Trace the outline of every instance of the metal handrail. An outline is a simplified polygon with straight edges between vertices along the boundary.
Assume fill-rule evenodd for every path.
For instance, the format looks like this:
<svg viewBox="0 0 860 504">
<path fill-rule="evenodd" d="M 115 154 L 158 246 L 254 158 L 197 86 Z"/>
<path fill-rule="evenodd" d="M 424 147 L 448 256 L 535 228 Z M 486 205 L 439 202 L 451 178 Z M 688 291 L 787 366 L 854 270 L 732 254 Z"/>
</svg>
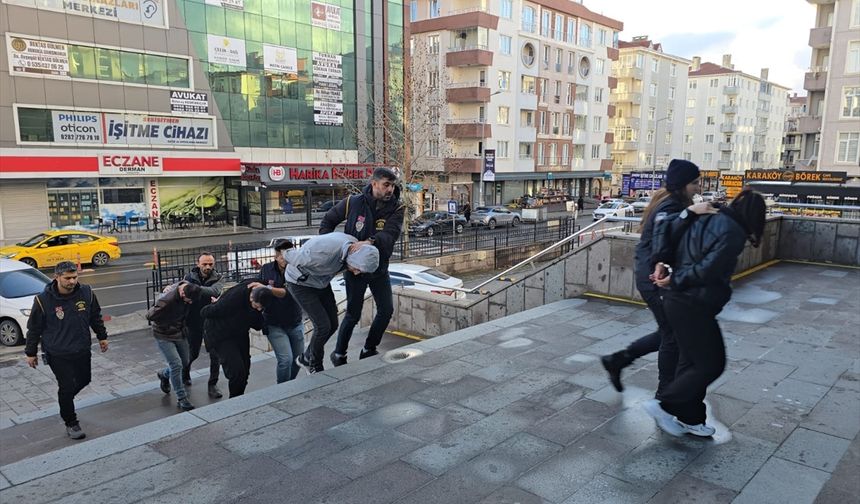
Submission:
<svg viewBox="0 0 860 504">
<path fill-rule="evenodd" d="M 829 205 L 815 204 L 793 203 L 786 203 L 775 201 L 772 203 L 768 203 L 768 207 L 774 206 L 790 208 L 806 208 L 828 210 L 857 211 L 860 211 L 860 206 L 846 205 Z"/>
<path fill-rule="evenodd" d="M 524 265 L 532 262 L 537 258 L 560 246 L 568 243 L 594 227 L 612 219 L 611 217 L 605 217 L 583 228 L 578 231 L 540 251 L 528 258 L 496 275 L 474 287 L 468 292 L 475 293 L 482 287 L 498 279 Z"/>
</svg>

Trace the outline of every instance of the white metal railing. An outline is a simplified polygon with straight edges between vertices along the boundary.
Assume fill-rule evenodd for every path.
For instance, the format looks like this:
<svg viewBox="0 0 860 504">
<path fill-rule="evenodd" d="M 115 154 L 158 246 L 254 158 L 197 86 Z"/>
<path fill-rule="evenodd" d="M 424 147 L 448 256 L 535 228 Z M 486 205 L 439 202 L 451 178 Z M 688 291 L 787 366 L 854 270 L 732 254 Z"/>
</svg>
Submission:
<svg viewBox="0 0 860 504">
<path fill-rule="evenodd" d="M 476 117 L 474 118 L 449 118 L 446 122 L 449 124 L 487 124 L 484 118 Z"/>
<path fill-rule="evenodd" d="M 828 72 L 829 70 L 829 66 L 825 65 L 819 65 L 817 66 L 811 66 L 808 70 L 809 73 L 819 73 Z"/>
<path fill-rule="evenodd" d="M 471 50 L 488 50 L 488 46 L 485 44 L 467 44 L 469 45 L 456 46 L 452 46 L 448 48 L 448 52 L 459 52 Z"/>
<path fill-rule="evenodd" d="M 449 10 L 447 15 L 455 15 L 474 12 L 489 12 L 489 8 L 486 6 L 476 6 L 472 7 L 454 10 Z"/>
<path fill-rule="evenodd" d="M 469 82 L 457 82 L 449 83 L 448 88 L 457 88 L 480 87 L 487 87 L 486 82 L 476 81 Z"/>
</svg>

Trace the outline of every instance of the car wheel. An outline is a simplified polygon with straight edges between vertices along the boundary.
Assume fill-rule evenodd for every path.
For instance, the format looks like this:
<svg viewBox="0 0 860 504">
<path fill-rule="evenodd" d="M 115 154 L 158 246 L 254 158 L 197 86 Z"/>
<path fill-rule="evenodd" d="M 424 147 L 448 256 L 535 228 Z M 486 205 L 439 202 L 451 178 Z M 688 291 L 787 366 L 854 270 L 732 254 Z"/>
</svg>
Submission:
<svg viewBox="0 0 860 504">
<path fill-rule="evenodd" d="M 92 264 L 99 267 L 107 265 L 110 259 L 109 255 L 104 252 L 98 252 L 93 256 L 92 260 Z"/>
<path fill-rule="evenodd" d="M 511 223 L 512 228 L 513 227 L 516 227 L 519 223 L 520 219 L 518 217 L 514 217 Z"/>
<path fill-rule="evenodd" d="M 434 235 L 435 231 L 433 227 L 428 227 L 426 231 L 426 235 L 427 237 L 431 237 Z"/>
<path fill-rule="evenodd" d="M 461 234 L 464 232 L 464 228 L 463 224 L 459 223 L 457 224 L 456 225 L 455 230 L 457 234 Z"/>
<path fill-rule="evenodd" d="M 490 219 L 487 224 L 489 229 L 491 230 L 495 229 L 496 225 L 496 223 L 495 219 Z"/>
<path fill-rule="evenodd" d="M 14 320 L 9 319 L 0 320 L 0 343 L 5 346 L 13 346 L 18 345 L 23 342 L 23 334 L 20 327 Z"/>
<path fill-rule="evenodd" d="M 36 268 L 37 268 L 37 264 L 35 260 L 31 258 L 24 258 L 19 260 L 21 261 L 21 262 L 31 267 Z"/>
</svg>

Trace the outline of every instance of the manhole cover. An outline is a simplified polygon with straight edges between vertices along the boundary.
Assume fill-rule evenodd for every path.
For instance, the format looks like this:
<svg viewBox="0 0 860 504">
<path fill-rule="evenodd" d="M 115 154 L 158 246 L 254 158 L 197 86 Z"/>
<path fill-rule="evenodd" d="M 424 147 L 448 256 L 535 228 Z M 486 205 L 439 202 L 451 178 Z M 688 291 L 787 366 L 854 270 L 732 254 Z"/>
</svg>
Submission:
<svg viewBox="0 0 860 504">
<path fill-rule="evenodd" d="M 382 357 L 384 361 L 391 363 L 399 362 L 405 360 L 424 354 L 421 350 L 415 349 L 396 349 L 386 352 Z"/>
</svg>

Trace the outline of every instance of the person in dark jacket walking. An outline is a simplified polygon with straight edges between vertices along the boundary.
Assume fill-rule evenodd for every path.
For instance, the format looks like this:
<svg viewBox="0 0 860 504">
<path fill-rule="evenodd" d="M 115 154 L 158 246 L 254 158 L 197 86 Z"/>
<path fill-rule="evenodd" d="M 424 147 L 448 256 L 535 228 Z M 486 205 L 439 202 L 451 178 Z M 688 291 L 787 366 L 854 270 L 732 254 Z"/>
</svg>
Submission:
<svg viewBox="0 0 860 504">
<path fill-rule="evenodd" d="M 766 208 L 764 198 L 758 193 L 748 190 L 740 193 L 728 207 L 722 207 L 716 215 L 698 216 L 685 210 L 670 224 L 668 246 L 655 251 L 655 257 L 662 260 L 656 265 L 653 275 L 654 282 L 664 290 L 664 309 L 680 349 L 680 358 L 675 378 L 663 391 L 660 397 L 646 402 L 643 407 L 654 418 L 661 429 L 672 435 L 690 434 L 709 438 L 716 430 L 706 423 L 706 408 L 704 403 L 707 387 L 721 375 L 725 367 L 725 346 L 716 317 L 731 297 L 731 277 L 747 240 L 756 248 L 759 244 L 764 231 Z M 672 260 L 670 266 L 661 261 Z"/>
<path fill-rule="evenodd" d="M 472 211 L 471 205 L 468 202 L 464 203 L 464 204 L 462 208 L 462 212 L 467 222 L 468 225 L 470 222 Z"/>
<path fill-rule="evenodd" d="M 322 220 L 319 231 L 320 235 L 332 232 L 341 222 L 346 221 L 344 232 L 359 239 L 352 247 L 353 252 L 365 244 L 373 244 L 379 251 L 379 268 L 370 274 L 357 275 L 348 270 L 343 272 L 347 297 L 346 313 L 339 328 L 336 348 L 329 358 L 336 367 L 347 363 L 347 349 L 354 328 L 360 320 L 366 291 L 369 286 L 376 306 L 376 314 L 372 322 L 363 348 L 358 359 L 362 359 L 378 354 L 377 348 L 393 314 L 393 304 L 391 284 L 388 268 L 394 245 L 400 236 L 404 217 L 404 206 L 400 200 L 400 190 L 397 186 L 397 176 L 391 169 L 379 167 L 375 170 L 370 183 L 361 194 L 345 198 L 329 211 Z"/>
<path fill-rule="evenodd" d="M 152 307 L 147 312 L 146 317 L 148 321 L 152 322 L 152 332 L 157 344 L 165 359 L 167 366 L 164 370 L 157 372 L 161 389 L 165 394 L 169 394 L 172 385 L 177 397 L 177 406 L 181 409 L 187 411 L 194 409 L 193 405 L 188 399 L 188 395 L 182 379 L 182 370 L 188 366 L 189 356 L 189 348 L 186 336 L 186 321 L 191 304 L 195 302 L 200 295 L 201 287 L 189 282 L 181 281 L 162 294 Z"/>
<path fill-rule="evenodd" d="M 261 330 L 264 326 L 261 312 L 272 299 L 272 292 L 266 287 L 257 287 L 249 290 L 249 285 L 257 280 L 244 280 L 227 290 L 216 300 L 201 309 L 201 315 L 204 321 L 204 329 L 207 339 L 207 345 L 211 344 L 218 355 L 228 381 L 229 397 L 235 397 L 244 394 L 250 372 L 250 342 L 249 329 Z"/>
<path fill-rule="evenodd" d="M 584 200 L 583 196 L 580 195 L 578 198 L 576 203 L 578 212 L 582 212 L 584 208 Z"/>
<path fill-rule="evenodd" d="M 224 280 L 222 274 L 215 269 L 215 258 L 210 252 L 202 252 L 197 259 L 197 265 L 185 276 L 184 280 L 201 286 L 201 293 L 197 300 L 190 307 L 186 324 L 190 355 L 188 364 L 183 370 L 183 381 L 186 386 L 191 386 L 190 367 L 200 354 L 201 347 L 205 339 L 205 334 L 203 321 L 200 315 L 202 308 L 210 304 L 212 298 L 218 298 L 224 286 Z M 209 357 L 210 364 L 208 384 L 208 395 L 212 398 L 221 398 L 223 395 L 217 386 L 220 371 L 218 354 L 207 341 L 206 346 Z"/>
<path fill-rule="evenodd" d="M 354 237 L 338 231 L 312 238 L 302 245 L 301 249 L 288 249 L 284 255 L 287 265 L 285 272 L 285 278 L 290 293 L 307 315 L 313 326 L 313 334 L 308 348 L 296 358 L 296 363 L 305 368 L 309 374 L 323 370 L 324 346 L 337 327 L 337 308 L 330 282 L 339 273 L 347 268 L 356 276 L 377 270 L 379 263 L 379 249 L 366 243 L 354 250 L 352 246 L 358 240 Z"/>
<path fill-rule="evenodd" d="M 85 438 L 85 434 L 81 428 L 75 411 L 74 397 L 91 382 L 91 329 L 95 332 L 102 353 L 108 350 L 108 335 L 104 325 L 98 300 L 90 287 L 79 283 L 76 264 L 64 260 L 55 266 L 55 278 L 42 292 L 36 296 L 28 319 L 25 352 L 27 363 L 34 370 L 38 364 L 37 353 L 41 342 L 44 361 L 51 369 L 57 380 L 60 415 L 66 426 L 67 436 L 76 440 Z"/>
<path fill-rule="evenodd" d="M 657 191 L 643 214 L 640 231 L 641 235 L 635 250 L 634 274 L 636 287 L 657 322 L 657 330 L 634 341 L 626 348 L 610 355 L 601 356 L 601 361 L 609 376 L 611 382 L 617 391 L 622 392 L 621 371 L 636 359 L 659 350 L 658 361 L 658 386 L 656 395 L 659 399 L 663 389 L 674 379 L 678 356 L 678 349 L 671 332 L 671 328 L 665 315 L 659 290 L 649 277 L 654 267 L 652 245 L 656 220 L 662 221 L 677 215 L 686 207 L 693 205 L 692 197 L 700 192 L 699 168 L 694 164 L 685 160 L 673 159 L 668 166 L 666 177 L 666 188 Z M 717 211 L 707 204 L 692 206 L 691 211 L 709 213 Z"/>
<path fill-rule="evenodd" d="M 263 265 L 257 282 L 249 284 L 248 288 L 265 287 L 271 290 L 273 298 L 263 311 L 264 326 L 262 331 L 267 337 L 276 357 L 276 382 L 281 383 L 294 379 L 297 375 L 300 368 L 295 362 L 295 358 L 304 351 L 304 327 L 302 323 L 302 310 L 287 290 L 285 280 L 286 259 L 284 257 L 284 251 L 293 247 L 293 243 L 285 238 L 274 242 L 275 260 Z"/>
</svg>

